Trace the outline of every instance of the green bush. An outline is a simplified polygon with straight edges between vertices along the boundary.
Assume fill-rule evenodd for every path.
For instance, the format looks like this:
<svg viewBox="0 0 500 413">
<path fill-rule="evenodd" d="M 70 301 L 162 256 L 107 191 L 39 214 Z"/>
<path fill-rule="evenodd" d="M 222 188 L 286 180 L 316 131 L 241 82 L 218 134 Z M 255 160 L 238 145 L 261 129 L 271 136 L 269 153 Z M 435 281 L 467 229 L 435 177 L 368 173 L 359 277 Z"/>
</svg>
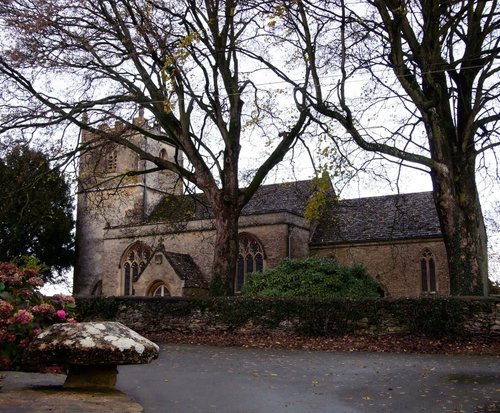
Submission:
<svg viewBox="0 0 500 413">
<path fill-rule="evenodd" d="M 208 332 L 221 331 L 236 331 L 241 328 L 262 332 L 284 329 L 300 336 L 335 337 L 351 334 L 376 334 L 399 333 L 438 338 L 452 339 L 474 333 L 488 334 L 494 322 L 495 309 L 499 302 L 495 299 L 474 299 L 451 297 L 388 299 L 363 298 L 359 299 L 326 299 L 295 297 L 286 298 L 266 297 L 223 297 L 198 299 L 175 297 L 128 297 L 99 297 L 79 298 L 77 304 L 78 318 L 87 321 L 95 321 L 107 319 L 135 325 L 141 334 L 162 331 Z"/>
<path fill-rule="evenodd" d="M 464 335 L 464 323 L 467 317 L 468 313 L 474 313 L 479 310 L 474 308 L 474 306 L 480 306 L 480 301 L 475 302 L 453 297 L 436 297 L 434 298 L 422 298 L 413 300 L 403 301 L 392 307 L 395 311 L 394 315 L 400 318 L 401 322 L 408 324 L 408 332 L 419 335 L 424 335 L 435 338 L 454 338 Z"/>
<path fill-rule="evenodd" d="M 262 272 L 250 274 L 243 290 L 243 294 L 249 296 L 288 297 L 340 298 L 378 297 L 377 282 L 368 275 L 364 267 L 357 265 L 350 267 L 341 265 L 330 259 L 310 257 L 300 260 L 284 259 L 279 266 Z"/>
<path fill-rule="evenodd" d="M 114 297 L 94 296 L 96 297 L 84 298 L 78 298 L 76 310 L 79 320 L 84 321 L 99 321 L 114 320 L 118 312 L 119 304 L 119 298 Z"/>
</svg>

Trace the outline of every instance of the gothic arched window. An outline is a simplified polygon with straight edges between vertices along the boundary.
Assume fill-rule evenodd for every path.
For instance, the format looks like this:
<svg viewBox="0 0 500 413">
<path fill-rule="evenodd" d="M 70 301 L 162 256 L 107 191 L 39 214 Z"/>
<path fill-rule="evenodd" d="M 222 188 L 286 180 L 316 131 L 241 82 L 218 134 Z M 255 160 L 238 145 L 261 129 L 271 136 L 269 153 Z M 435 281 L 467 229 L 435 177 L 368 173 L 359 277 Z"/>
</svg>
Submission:
<svg viewBox="0 0 500 413">
<path fill-rule="evenodd" d="M 421 288 L 422 292 L 427 293 L 434 293 L 437 291 L 436 272 L 436 266 L 434 257 L 431 251 L 427 247 L 422 253 L 420 259 Z"/>
<path fill-rule="evenodd" d="M 130 269 L 131 267 L 129 262 L 124 263 L 124 289 L 123 294 L 126 295 L 133 295 L 131 273 Z"/>
<path fill-rule="evenodd" d="M 122 266 L 123 270 L 123 295 L 134 295 L 134 290 L 133 285 L 139 278 L 142 273 L 145 269 L 151 256 L 151 248 L 144 243 L 139 241 L 128 247 L 123 256 Z"/>
<path fill-rule="evenodd" d="M 150 292 L 149 295 L 159 297 L 168 297 L 171 295 L 166 284 L 162 282 L 157 282 L 153 284 L 154 285 L 150 288 Z"/>
<path fill-rule="evenodd" d="M 152 295 L 155 296 L 170 296 L 170 294 L 166 285 L 162 284 L 163 285 L 160 285 L 154 290 Z"/>
<path fill-rule="evenodd" d="M 261 244 L 256 238 L 248 234 L 240 234 L 239 239 L 239 250 L 236 273 L 235 286 L 235 292 L 240 292 L 245 282 L 247 274 L 254 272 L 261 272 L 264 268 L 264 252 Z"/>
</svg>

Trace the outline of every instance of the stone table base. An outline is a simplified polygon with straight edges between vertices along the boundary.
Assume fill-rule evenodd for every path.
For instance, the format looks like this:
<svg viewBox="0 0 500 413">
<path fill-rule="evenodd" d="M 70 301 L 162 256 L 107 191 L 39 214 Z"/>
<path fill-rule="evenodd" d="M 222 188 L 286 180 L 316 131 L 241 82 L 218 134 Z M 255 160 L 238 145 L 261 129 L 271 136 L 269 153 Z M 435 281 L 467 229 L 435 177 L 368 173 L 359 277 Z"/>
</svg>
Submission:
<svg viewBox="0 0 500 413">
<path fill-rule="evenodd" d="M 0 413 L 96 413 L 143 413 L 144 410 L 142 406 L 123 393 L 115 389 L 71 389 L 62 387 L 65 376 L 61 375 L 13 372 L 0 372 Z"/>
<path fill-rule="evenodd" d="M 64 384 L 64 388 L 96 388 L 113 389 L 116 383 L 118 371 L 116 365 L 70 365 L 69 368 L 68 375 Z"/>
</svg>

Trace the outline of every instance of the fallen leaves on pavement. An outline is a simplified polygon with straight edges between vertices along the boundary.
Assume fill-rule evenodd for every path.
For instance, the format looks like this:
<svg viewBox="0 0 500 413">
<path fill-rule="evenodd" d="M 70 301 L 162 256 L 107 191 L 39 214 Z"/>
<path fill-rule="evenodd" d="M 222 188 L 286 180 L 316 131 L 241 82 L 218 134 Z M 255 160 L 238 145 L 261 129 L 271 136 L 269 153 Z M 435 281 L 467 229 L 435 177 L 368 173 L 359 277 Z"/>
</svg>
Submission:
<svg viewBox="0 0 500 413">
<path fill-rule="evenodd" d="M 279 348 L 309 350 L 336 351 L 357 351 L 380 352 L 440 354 L 500 355 L 500 336 L 478 336 L 453 340 L 443 340 L 407 334 L 367 335 L 354 335 L 339 337 L 307 337 L 284 333 L 253 334 L 238 332 L 197 333 L 187 333 L 167 331 L 145 334 L 151 340 L 162 343 L 202 344 L 220 346 L 232 346 L 256 348 Z"/>
</svg>

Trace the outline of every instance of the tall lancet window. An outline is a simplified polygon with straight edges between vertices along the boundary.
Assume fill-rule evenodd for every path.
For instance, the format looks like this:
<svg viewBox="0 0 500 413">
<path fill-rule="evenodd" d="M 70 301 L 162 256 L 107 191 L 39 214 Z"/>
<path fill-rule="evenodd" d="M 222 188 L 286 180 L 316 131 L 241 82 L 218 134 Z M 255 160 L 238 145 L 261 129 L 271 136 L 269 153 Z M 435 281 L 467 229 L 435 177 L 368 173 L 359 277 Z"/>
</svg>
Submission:
<svg viewBox="0 0 500 413">
<path fill-rule="evenodd" d="M 122 261 L 122 295 L 135 295 L 134 284 L 137 281 L 147 265 L 151 256 L 151 248 L 143 242 L 138 241 L 128 247 L 123 256 Z"/>
<path fill-rule="evenodd" d="M 253 236 L 249 234 L 240 234 L 239 239 L 239 251 L 235 283 L 235 292 L 240 292 L 242 289 L 246 279 L 248 273 L 263 271 L 265 265 L 264 258 L 264 251 L 259 241 Z"/>
<path fill-rule="evenodd" d="M 434 257 L 430 249 L 426 248 L 422 253 L 420 259 L 421 286 L 422 292 L 427 293 L 434 293 L 437 291 L 436 272 L 436 265 Z"/>
</svg>

